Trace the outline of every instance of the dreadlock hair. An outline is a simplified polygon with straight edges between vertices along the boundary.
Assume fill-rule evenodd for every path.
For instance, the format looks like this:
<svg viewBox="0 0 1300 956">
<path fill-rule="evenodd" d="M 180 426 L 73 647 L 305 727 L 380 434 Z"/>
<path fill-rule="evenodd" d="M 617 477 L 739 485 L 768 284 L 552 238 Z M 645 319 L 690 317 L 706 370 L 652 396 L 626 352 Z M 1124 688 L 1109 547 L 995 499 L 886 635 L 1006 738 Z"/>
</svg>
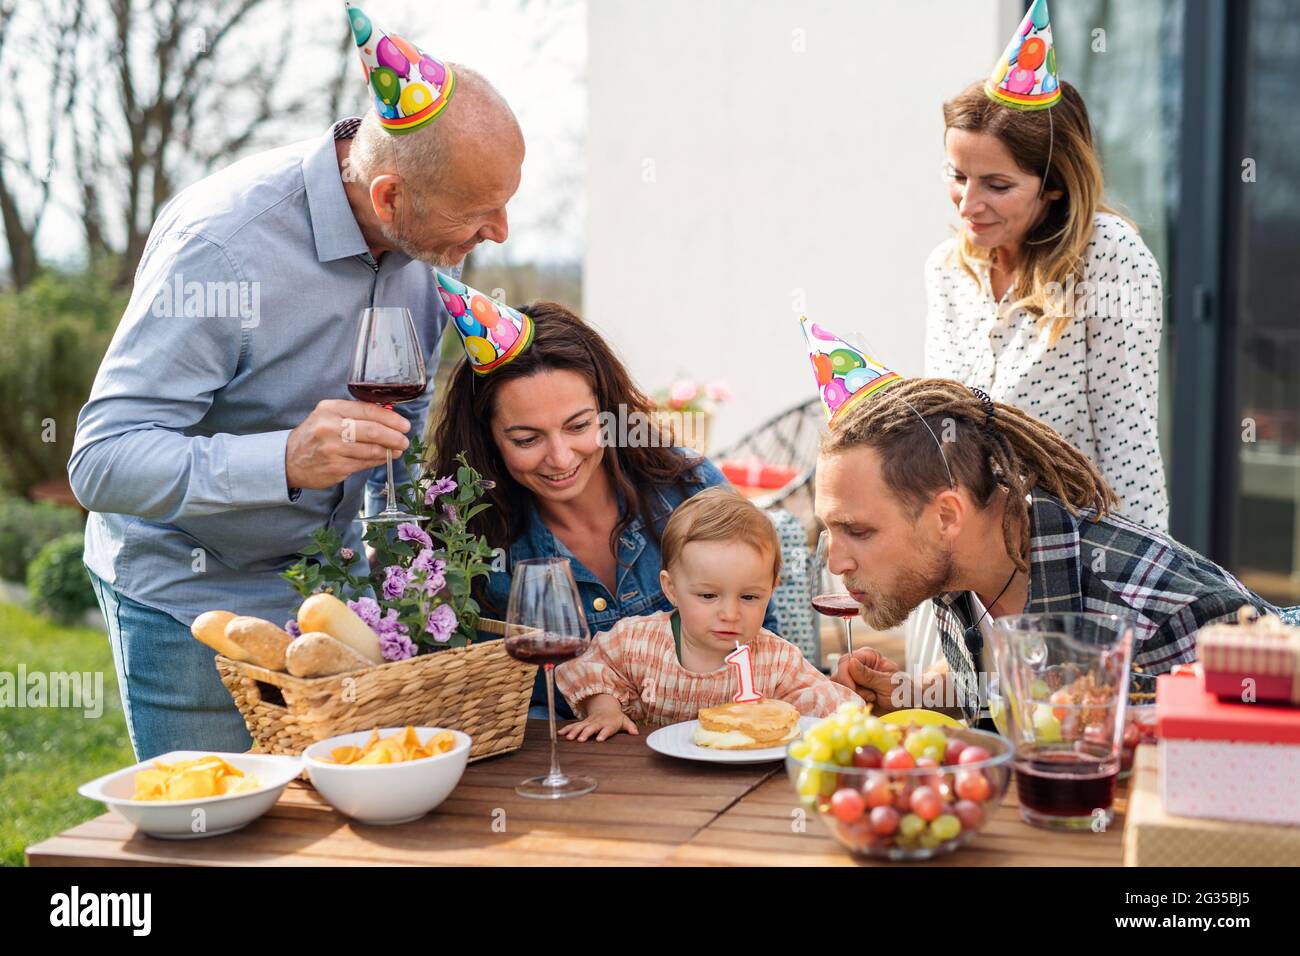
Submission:
<svg viewBox="0 0 1300 956">
<path fill-rule="evenodd" d="M 853 405 L 838 422 L 834 422 L 822 440 L 821 453 L 831 455 L 859 447 L 874 448 L 880 455 L 884 482 L 915 518 L 939 491 L 961 484 L 981 508 L 987 508 L 1001 487 L 1008 490 L 1002 533 L 1007 553 L 1019 571 L 1029 571 L 1023 555 L 1029 547 L 1028 492 L 1040 485 L 1057 497 L 1074 516 L 1087 507 L 1095 510 L 1094 521 L 1110 511 L 1119 500 L 1092 462 L 1047 425 L 1011 405 L 986 401 L 957 380 L 906 379 Z M 1018 522 L 1020 542 L 1012 540 Z"/>
</svg>

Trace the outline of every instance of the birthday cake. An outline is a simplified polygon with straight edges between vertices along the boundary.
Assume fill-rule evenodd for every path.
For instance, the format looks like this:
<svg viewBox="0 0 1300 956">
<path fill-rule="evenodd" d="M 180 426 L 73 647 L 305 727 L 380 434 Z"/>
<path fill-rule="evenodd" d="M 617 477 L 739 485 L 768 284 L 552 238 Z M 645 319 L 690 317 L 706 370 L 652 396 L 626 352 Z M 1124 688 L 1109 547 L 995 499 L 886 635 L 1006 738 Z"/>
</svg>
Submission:
<svg viewBox="0 0 1300 956">
<path fill-rule="evenodd" d="M 764 699 L 754 702 L 725 704 L 720 706 L 701 708 L 698 713 L 699 725 L 693 736 L 694 743 L 699 746 L 722 750 L 738 750 L 761 749 L 781 745 L 797 738 L 799 734 L 799 713 L 794 706 L 779 700 Z"/>
</svg>

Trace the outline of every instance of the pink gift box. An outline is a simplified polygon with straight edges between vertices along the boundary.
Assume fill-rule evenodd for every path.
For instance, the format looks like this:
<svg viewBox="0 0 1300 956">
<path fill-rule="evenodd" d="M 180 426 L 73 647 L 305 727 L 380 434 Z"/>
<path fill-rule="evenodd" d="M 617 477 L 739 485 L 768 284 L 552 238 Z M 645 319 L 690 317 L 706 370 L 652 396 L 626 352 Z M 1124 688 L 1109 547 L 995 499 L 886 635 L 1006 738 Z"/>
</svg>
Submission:
<svg viewBox="0 0 1300 956">
<path fill-rule="evenodd" d="M 1266 823 L 1300 825 L 1300 708 L 1260 703 L 1223 702 L 1207 690 L 1202 673 L 1192 668 L 1157 678 L 1157 734 L 1159 738 L 1162 792 L 1165 811 L 1170 815 Z"/>
</svg>

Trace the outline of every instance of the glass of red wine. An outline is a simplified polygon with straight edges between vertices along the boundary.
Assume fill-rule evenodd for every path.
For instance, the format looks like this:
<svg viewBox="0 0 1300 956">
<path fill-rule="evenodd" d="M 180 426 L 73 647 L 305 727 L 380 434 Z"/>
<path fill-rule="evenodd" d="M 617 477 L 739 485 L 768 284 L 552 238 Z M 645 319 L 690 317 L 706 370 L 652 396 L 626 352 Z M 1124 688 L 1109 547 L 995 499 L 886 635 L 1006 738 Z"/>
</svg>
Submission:
<svg viewBox="0 0 1300 956">
<path fill-rule="evenodd" d="M 514 566 L 506 619 L 505 651 L 520 662 L 540 665 L 545 672 L 550 736 L 550 771 L 545 775 L 526 779 L 516 787 L 516 793 L 525 797 L 552 799 L 579 796 L 595 790 L 597 781 L 588 777 L 564 774 L 558 764 L 555 710 L 554 667 L 582 654 L 589 644 L 590 636 L 579 593 L 567 558 L 541 558 L 517 561 Z"/>
<path fill-rule="evenodd" d="M 1097 613 L 1050 612 L 997 618 L 994 622 L 992 646 L 996 664 L 1005 731 L 1014 748 L 1013 762 L 1022 819 L 1033 825 L 1051 829 L 1104 831 L 1113 819 L 1113 800 L 1121 767 L 1129 690 L 1134 624 L 1128 616 Z"/>
<path fill-rule="evenodd" d="M 834 584 L 834 577 L 829 571 L 829 532 L 824 530 L 819 534 L 814 566 L 820 569 L 822 591 L 812 599 L 812 606 L 820 614 L 841 619 L 845 628 L 845 640 L 847 653 L 851 655 L 853 650 L 851 628 L 851 620 L 860 613 L 860 605 L 846 592 L 829 590 Z"/>
<path fill-rule="evenodd" d="M 391 410 L 393 405 L 414 400 L 422 395 L 428 385 L 424 355 L 409 310 L 398 307 L 376 307 L 363 310 L 348 381 L 348 390 L 355 399 L 380 405 Z M 391 450 L 387 450 L 387 504 L 384 511 L 358 519 L 370 523 L 418 522 L 425 519 L 397 508 Z"/>
</svg>

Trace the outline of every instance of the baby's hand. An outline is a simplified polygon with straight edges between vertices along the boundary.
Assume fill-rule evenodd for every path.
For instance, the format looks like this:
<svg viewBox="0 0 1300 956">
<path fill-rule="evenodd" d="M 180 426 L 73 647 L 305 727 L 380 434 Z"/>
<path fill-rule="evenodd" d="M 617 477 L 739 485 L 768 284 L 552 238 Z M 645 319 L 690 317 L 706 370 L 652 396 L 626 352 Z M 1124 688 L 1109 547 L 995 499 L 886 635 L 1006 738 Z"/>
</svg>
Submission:
<svg viewBox="0 0 1300 956">
<path fill-rule="evenodd" d="M 603 741 L 623 731 L 633 735 L 640 735 L 634 722 L 620 711 L 589 713 L 587 717 L 568 726 L 557 732 L 570 740 L 586 741 L 595 733 L 597 741 Z"/>
</svg>

